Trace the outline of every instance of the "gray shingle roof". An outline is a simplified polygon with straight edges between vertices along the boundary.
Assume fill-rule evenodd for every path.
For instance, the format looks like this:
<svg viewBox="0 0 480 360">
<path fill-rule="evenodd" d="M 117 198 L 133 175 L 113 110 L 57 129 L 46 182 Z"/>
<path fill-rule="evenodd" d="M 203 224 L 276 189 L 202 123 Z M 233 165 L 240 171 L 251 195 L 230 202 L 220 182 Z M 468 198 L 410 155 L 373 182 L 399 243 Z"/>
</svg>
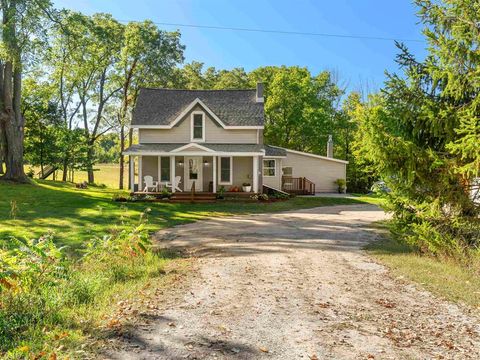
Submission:
<svg viewBox="0 0 480 360">
<path fill-rule="evenodd" d="M 212 110 L 225 125 L 230 126 L 264 126 L 264 103 L 256 103 L 256 90 L 184 90 L 141 88 L 133 114 L 132 125 L 168 125 L 184 111 L 192 102 L 198 98 L 211 110 Z"/>
<path fill-rule="evenodd" d="M 176 149 L 181 147 L 187 145 L 187 143 L 153 143 L 149 144 L 136 144 L 131 146 L 123 152 L 128 155 L 128 154 L 143 153 L 141 154 L 151 153 L 153 154 L 161 152 L 169 152 Z M 238 153 L 244 152 L 248 153 L 253 152 L 262 152 L 263 146 L 259 144 L 218 144 L 202 143 L 198 145 L 205 147 L 217 152 L 234 152 Z M 181 152 L 177 154 L 181 157 Z"/>
<path fill-rule="evenodd" d="M 264 145 L 265 151 L 265 156 L 286 156 L 286 150 L 283 148 L 278 147 L 269 145 Z"/>
</svg>

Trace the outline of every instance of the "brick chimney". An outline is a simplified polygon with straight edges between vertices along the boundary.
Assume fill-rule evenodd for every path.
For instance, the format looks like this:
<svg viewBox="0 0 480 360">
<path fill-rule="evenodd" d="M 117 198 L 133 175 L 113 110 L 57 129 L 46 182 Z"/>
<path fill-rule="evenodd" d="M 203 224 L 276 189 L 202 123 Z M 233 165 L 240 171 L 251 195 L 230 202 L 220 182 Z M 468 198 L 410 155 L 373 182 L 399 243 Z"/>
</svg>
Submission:
<svg viewBox="0 0 480 360">
<path fill-rule="evenodd" d="M 327 145 L 327 157 L 329 158 L 333 158 L 333 140 L 332 135 L 329 135 Z"/>
<path fill-rule="evenodd" d="M 258 82 L 256 86 L 256 102 L 263 103 L 264 101 L 264 84 L 260 82 Z"/>
</svg>

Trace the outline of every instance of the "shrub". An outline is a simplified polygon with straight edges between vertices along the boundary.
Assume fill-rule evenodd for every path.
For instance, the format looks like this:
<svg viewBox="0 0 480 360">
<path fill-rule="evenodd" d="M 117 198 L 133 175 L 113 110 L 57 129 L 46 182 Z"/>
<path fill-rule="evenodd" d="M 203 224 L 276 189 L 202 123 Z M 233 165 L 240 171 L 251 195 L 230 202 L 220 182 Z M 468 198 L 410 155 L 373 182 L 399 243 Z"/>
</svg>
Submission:
<svg viewBox="0 0 480 360">
<path fill-rule="evenodd" d="M 344 193 L 346 190 L 346 180 L 344 179 L 338 179 L 334 182 L 338 187 L 338 193 Z"/>
<path fill-rule="evenodd" d="M 224 186 L 220 186 L 220 187 L 217 193 L 217 198 L 220 199 L 224 199 L 224 196 L 226 191 Z"/>
<path fill-rule="evenodd" d="M 267 194 L 263 193 L 261 194 L 255 194 L 249 197 L 251 198 L 251 199 L 259 201 L 267 201 L 269 200 L 269 196 Z"/>
</svg>

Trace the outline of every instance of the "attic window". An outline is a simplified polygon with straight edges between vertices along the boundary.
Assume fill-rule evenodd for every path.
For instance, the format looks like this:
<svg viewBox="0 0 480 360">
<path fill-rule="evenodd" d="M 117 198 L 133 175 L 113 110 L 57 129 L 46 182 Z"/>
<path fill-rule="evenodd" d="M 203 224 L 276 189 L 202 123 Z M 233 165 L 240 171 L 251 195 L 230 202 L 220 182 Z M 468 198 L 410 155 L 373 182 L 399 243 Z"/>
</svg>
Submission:
<svg viewBox="0 0 480 360">
<path fill-rule="evenodd" d="M 205 128 L 204 113 L 202 112 L 193 112 L 192 114 L 191 125 L 191 141 L 194 141 L 201 142 L 205 141 Z"/>
</svg>

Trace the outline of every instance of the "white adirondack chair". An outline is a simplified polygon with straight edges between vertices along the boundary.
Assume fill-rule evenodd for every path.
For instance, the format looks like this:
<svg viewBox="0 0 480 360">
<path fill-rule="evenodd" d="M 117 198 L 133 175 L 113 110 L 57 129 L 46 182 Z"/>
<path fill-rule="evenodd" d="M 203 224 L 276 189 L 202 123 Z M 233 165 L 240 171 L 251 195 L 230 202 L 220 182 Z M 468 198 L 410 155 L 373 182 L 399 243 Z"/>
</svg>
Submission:
<svg viewBox="0 0 480 360">
<path fill-rule="evenodd" d="M 143 192 L 148 192 L 150 188 L 153 191 L 157 191 L 158 187 L 158 183 L 157 181 L 153 181 L 153 177 L 151 176 L 144 176 L 144 180 L 145 186 L 143 190 Z"/>
<path fill-rule="evenodd" d="M 184 191 L 180 189 L 179 186 L 181 182 L 181 176 L 176 176 L 173 183 L 169 182 L 166 183 L 165 186 L 166 187 L 171 189 L 171 193 L 172 192 L 175 190 L 181 192 L 183 192 Z"/>
</svg>

